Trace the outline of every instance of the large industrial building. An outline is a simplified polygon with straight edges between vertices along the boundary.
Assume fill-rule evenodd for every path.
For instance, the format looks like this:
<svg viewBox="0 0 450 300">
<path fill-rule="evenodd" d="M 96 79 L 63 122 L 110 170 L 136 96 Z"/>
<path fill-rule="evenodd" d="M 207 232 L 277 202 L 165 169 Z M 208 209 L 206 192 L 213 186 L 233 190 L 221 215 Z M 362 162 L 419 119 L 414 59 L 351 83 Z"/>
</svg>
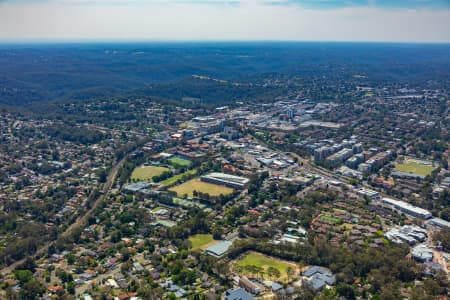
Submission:
<svg viewBox="0 0 450 300">
<path fill-rule="evenodd" d="M 414 206 L 406 202 L 402 201 L 395 200 L 390 198 L 382 198 L 381 202 L 382 202 L 383 205 L 389 206 L 405 213 L 412 216 L 424 219 L 428 219 L 432 218 L 432 213 L 427 210 Z"/>
<path fill-rule="evenodd" d="M 430 220 L 429 219 L 428 224 L 438 227 L 443 228 L 450 228 L 450 222 L 447 221 L 440 218 L 434 218 Z"/>
<path fill-rule="evenodd" d="M 224 240 L 226 241 L 221 241 L 211 246 L 206 249 L 206 253 L 207 253 L 217 258 L 219 258 L 223 256 L 228 250 L 231 246 L 232 245 L 232 241 L 230 241 Z"/>
<path fill-rule="evenodd" d="M 239 189 L 243 189 L 248 182 L 250 182 L 248 178 L 222 173 L 210 173 L 210 174 L 200 177 L 202 181 L 219 185 L 227 186 L 227 187 Z"/>
</svg>

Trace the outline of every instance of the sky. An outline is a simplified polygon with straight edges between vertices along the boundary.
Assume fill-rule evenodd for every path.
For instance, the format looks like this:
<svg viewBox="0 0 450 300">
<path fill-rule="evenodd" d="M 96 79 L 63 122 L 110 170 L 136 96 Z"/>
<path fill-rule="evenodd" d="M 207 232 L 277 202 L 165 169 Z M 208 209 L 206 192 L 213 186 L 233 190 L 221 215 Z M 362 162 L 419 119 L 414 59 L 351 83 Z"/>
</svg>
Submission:
<svg viewBox="0 0 450 300">
<path fill-rule="evenodd" d="M 345 41 L 450 43 L 450 0 L 257 0 L 77 0 L 0 0 L 0 42 L 126 41 Z"/>
</svg>

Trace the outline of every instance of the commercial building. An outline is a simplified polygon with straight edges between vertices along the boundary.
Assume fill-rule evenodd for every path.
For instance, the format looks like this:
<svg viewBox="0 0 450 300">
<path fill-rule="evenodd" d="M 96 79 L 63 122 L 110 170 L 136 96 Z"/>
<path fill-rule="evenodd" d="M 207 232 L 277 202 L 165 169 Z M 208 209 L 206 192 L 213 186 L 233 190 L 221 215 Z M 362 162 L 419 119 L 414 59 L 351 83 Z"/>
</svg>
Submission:
<svg viewBox="0 0 450 300">
<path fill-rule="evenodd" d="M 329 163 L 334 166 L 338 165 L 338 164 L 342 163 L 353 155 L 353 153 L 352 149 L 345 148 L 341 150 L 330 156 L 326 159 L 328 163 Z"/>
<path fill-rule="evenodd" d="M 341 174 L 348 177 L 361 178 L 362 178 L 362 173 L 358 171 L 352 169 L 346 166 L 341 166 L 335 171 L 339 174 Z"/>
<path fill-rule="evenodd" d="M 286 115 L 290 118 L 293 118 L 295 115 L 295 111 L 291 108 L 290 108 L 286 111 Z"/>
<path fill-rule="evenodd" d="M 382 198 L 382 199 L 381 203 L 386 206 L 392 207 L 409 215 L 423 219 L 428 219 L 432 218 L 432 213 L 427 210 L 414 206 L 406 202 L 392 199 L 390 198 Z"/>
<path fill-rule="evenodd" d="M 231 127 L 226 127 L 228 126 L 224 127 L 223 131 L 220 135 L 221 137 L 226 139 L 229 140 L 233 140 L 238 138 L 239 136 L 239 132 L 235 129 Z"/>
<path fill-rule="evenodd" d="M 440 218 L 433 218 L 428 221 L 428 224 L 438 227 L 443 228 L 450 228 L 450 222 L 447 221 Z"/>
<path fill-rule="evenodd" d="M 379 192 L 367 189 L 362 188 L 358 190 L 357 189 L 357 194 L 363 197 L 368 197 L 370 200 L 375 201 L 380 200 L 380 194 Z"/>
<path fill-rule="evenodd" d="M 222 119 L 217 119 L 214 117 L 208 116 L 206 117 L 197 117 L 192 119 L 193 123 L 189 124 L 189 129 L 197 131 L 200 134 L 210 134 L 220 132 L 224 129 L 224 120 Z"/>
<path fill-rule="evenodd" d="M 360 163 L 364 161 L 364 157 L 363 154 L 359 153 L 349 158 L 345 163 L 348 167 L 355 169 L 357 168 Z"/>
<path fill-rule="evenodd" d="M 354 145 L 353 145 L 352 149 L 354 154 L 359 153 L 361 153 L 363 151 L 363 147 L 361 143 L 359 143 Z"/>
<path fill-rule="evenodd" d="M 201 180 L 205 182 L 216 184 L 238 189 L 243 189 L 248 182 L 250 182 L 248 178 L 222 173 L 211 173 L 209 174 L 201 177 Z"/>
<path fill-rule="evenodd" d="M 378 153 L 365 162 L 369 165 L 370 165 L 371 170 L 375 170 L 380 168 L 390 160 L 392 156 L 392 151 L 388 150 L 388 151 Z"/>
<path fill-rule="evenodd" d="M 371 166 L 369 164 L 365 163 L 362 163 L 358 165 L 358 171 L 364 173 L 371 171 Z"/>
<path fill-rule="evenodd" d="M 325 146 L 323 146 L 319 148 L 314 150 L 314 159 L 317 161 L 321 161 L 323 160 L 333 152 L 332 148 Z"/>
<path fill-rule="evenodd" d="M 184 130 L 183 133 L 183 137 L 186 139 L 190 139 L 194 137 L 194 131 L 192 130 Z"/>
</svg>

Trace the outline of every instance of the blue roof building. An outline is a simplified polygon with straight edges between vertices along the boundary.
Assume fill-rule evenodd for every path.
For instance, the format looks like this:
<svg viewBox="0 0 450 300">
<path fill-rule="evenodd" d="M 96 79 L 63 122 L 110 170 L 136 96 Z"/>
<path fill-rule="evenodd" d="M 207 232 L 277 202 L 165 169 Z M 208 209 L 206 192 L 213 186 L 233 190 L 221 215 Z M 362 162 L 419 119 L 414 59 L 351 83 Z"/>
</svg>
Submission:
<svg viewBox="0 0 450 300">
<path fill-rule="evenodd" d="M 225 296 L 225 300 L 252 300 L 254 299 L 252 295 L 248 293 L 241 288 L 238 288 L 234 289 L 230 289 L 226 291 Z"/>
<path fill-rule="evenodd" d="M 280 284 L 276 282 L 273 282 L 271 287 L 273 292 L 277 292 L 283 289 L 283 286 Z"/>
</svg>

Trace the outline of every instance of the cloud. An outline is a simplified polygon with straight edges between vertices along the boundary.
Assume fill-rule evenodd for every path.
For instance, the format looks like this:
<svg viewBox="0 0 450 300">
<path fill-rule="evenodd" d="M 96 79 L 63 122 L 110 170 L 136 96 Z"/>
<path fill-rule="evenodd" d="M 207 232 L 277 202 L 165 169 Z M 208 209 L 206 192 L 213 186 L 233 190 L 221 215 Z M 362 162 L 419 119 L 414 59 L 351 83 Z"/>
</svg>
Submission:
<svg viewBox="0 0 450 300">
<path fill-rule="evenodd" d="M 169 1 L 133 0 L 124 2 L 120 0 L 51 0 L 37 2 L 29 0 L 9 2 L 0 3 L 0 40 L 18 41 L 67 40 L 272 40 L 351 41 L 450 42 L 450 9 L 412 8 L 404 9 L 379 7 L 380 0 L 370 2 L 321 0 L 313 2 L 323 2 L 329 6 L 310 7 L 311 1 L 256 0 L 214 1 L 201 0 L 189 1 L 175 0 Z M 337 2 L 345 2 L 345 6 L 331 7 Z"/>
<path fill-rule="evenodd" d="M 382 8 L 422 9 L 420 8 L 437 9 L 450 9 L 450 0 L 0 0 L 0 3 L 23 4 L 28 4 L 32 3 L 41 4 L 53 3 L 58 4 L 103 4 L 107 5 L 114 4 L 130 5 L 137 4 L 150 4 L 148 3 L 158 4 L 162 3 L 167 4 L 175 3 L 186 4 L 231 5 L 238 5 L 244 3 L 256 3 L 270 5 L 292 6 L 296 5 L 301 7 L 319 9 L 326 8 L 362 7 L 366 6 Z"/>
</svg>

